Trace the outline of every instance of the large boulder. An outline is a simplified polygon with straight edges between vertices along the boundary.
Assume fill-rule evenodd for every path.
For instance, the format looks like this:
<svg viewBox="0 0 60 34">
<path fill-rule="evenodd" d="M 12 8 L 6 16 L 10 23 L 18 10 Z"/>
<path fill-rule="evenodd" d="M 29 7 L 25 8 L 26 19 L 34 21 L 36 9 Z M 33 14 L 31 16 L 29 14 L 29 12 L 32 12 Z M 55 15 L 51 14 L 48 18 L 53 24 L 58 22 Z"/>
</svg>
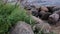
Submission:
<svg viewBox="0 0 60 34">
<path fill-rule="evenodd" d="M 53 12 L 53 14 L 49 16 L 49 23 L 52 24 L 56 24 L 60 19 L 60 10 Z"/>
<path fill-rule="evenodd" d="M 43 32 L 45 34 L 47 34 L 53 32 L 51 30 L 51 26 L 47 23 L 38 23 L 40 24 L 36 24 L 35 27 L 35 32 L 38 31 L 37 33 Z M 40 31 L 41 32 L 39 32 L 39 31 Z"/>
<path fill-rule="evenodd" d="M 33 16 L 32 17 L 35 21 L 36 23 L 33 28 L 34 32 L 38 33 L 39 31 L 43 31 L 44 34 L 46 34 L 52 32 L 51 27 L 49 24 L 42 20 Z"/>
<path fill-rule="evenodd" d="M 14 26 L 16 27 L 12 29 L 11 34 L 34 34 L 30 25 L 24 22 L 20 21 Z"/>
<path fill-rule="evenodd" d="M 47 11 L 45 12 L 49 11 L 47 7 L 41 6 L 41 11 Z"/>
</svg>

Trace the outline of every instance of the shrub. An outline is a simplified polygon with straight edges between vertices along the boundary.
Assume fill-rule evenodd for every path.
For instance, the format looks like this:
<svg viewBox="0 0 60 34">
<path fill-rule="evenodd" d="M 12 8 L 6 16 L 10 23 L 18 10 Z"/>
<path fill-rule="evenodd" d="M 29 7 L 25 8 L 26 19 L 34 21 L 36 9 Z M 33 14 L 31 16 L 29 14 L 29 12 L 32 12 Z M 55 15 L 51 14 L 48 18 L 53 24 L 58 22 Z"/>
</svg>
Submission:
<svg viewBox="0 0 60 34">
<path fill-rule="evenodd" d="M 24 21 L 28 23 L 28 24 L 32 24 L 32 22 L 29 22 L 33 20 L 29 18 L 31 17 L 27 15 L 25 10 L 21 8 L 17 5 L 16 6 L 14 5 L 9 4 L 3 5 L 5 4 L 0 4 L 0 34 L 8 34 L 9 28 L 13 26 L 15 24 L 16 24 L 17 21 Z"/>
</svg>

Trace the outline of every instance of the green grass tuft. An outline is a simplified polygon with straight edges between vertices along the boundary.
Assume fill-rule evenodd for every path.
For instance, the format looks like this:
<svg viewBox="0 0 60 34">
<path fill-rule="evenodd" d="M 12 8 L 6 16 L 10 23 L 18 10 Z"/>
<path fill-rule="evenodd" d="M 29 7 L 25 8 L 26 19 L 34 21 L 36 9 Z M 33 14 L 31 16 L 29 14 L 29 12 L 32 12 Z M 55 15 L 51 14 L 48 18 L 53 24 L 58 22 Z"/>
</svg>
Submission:
<svg viewBox="0 0 60 34">
<path fill-rule="evenodd" d="M 13 25 L 17 23 L 17 21 L 24 21 L 28 23 L 28 24 L 32 24 L 32 22 L 29 22 L 33 20 L 29 18 L 31 18 L 31 17 L 27 15 L 26 11 L 18 6 L 13 5 L 9 4 L 3 5 L 2 3 L 0 6 L 0 34 L 7 34 L 9 30 L 9 28 Z"/>
</svg>

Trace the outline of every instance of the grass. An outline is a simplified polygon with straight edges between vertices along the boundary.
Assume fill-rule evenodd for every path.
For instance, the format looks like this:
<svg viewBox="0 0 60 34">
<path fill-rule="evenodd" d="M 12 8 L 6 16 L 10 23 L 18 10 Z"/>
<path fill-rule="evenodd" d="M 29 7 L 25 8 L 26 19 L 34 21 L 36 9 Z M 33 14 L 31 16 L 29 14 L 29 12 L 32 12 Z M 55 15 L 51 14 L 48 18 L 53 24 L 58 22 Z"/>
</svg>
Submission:
<svg viewBox="0 0 60 34">
<path fill-rule="evenodd" d="M 27 15 L 26 11 L 18 6 L 17 4 L 17 6 L 9 4 L 3 5 L 4 4 L 0 4 L 0 34 L 8 34 L 9 28 L 11 27 L 19 21 L 24 21 L 29 24 L 34 24 L 31 22 L 35 22 L 33 21 L 32 21 L 31 17 Z"/>
</svg>

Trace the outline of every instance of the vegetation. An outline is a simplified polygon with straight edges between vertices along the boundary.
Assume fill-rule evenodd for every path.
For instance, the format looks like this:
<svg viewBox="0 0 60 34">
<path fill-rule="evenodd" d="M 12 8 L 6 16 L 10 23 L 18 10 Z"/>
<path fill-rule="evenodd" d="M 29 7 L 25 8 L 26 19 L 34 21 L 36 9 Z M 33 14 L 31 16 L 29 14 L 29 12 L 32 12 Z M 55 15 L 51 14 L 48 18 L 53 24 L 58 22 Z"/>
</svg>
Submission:
<svg viewBox="0 0 60 34">
<path fill-rule="evenodd" d="M 19 7 L 21 6 L 17 5 L 12 5 L 7 3 L 5 4 L 1 2 L 3 1 L 0 1 L 0 34 L 9 34 L 9 29 L 15 24 L 19 21 L 24 21 L 32 26 L 34 25 L 32 24 L 35 24 L 33 20 L 34 19 L 31 19 L 30 15 L 27 15 L 26 11 L 23 9 Z M 38 34 L 42 34 L 42 31 L 38 33 Z"/>
<path fill-rule="evenodd" d="M 4 4 L 0 2 L 0 34 L 8 34 L 9 28 L 10 28 L 15 24 L 16 24 L 17 21 L 24 21 L 30 24 L 32 24 L 32 19 L 30 19 L 30 16 L 28 16 L 25 10 L 21 8 L 17 5 L 16 6 L 14 5 L 8 4 Z"/>
</svg>

